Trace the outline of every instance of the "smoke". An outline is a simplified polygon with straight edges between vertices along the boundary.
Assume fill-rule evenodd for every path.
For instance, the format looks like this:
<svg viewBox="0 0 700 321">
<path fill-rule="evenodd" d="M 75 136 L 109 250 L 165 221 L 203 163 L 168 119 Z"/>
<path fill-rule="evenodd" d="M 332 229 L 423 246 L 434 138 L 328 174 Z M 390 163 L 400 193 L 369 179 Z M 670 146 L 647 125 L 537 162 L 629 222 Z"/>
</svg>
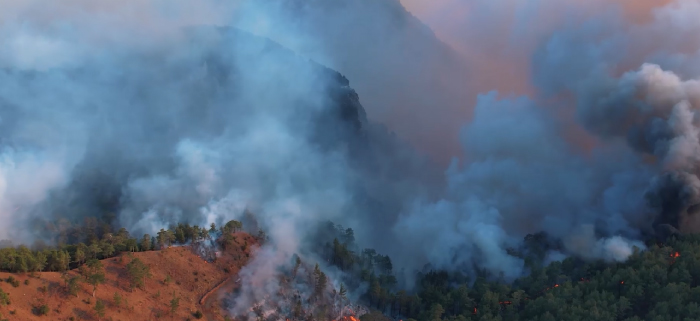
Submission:
<svg viewBox="0 0 700 321">
<path fill-rule="evenodd" d="M 415 2 L 403 2 L 437 32 L 437 36 L 396 1 L 206 1 L 195 6 L 186 1 L 132 0 L 119 5 L 73 0 L 54 6 L 23 0 L 0 6 L 0 194 L 0 237 L 29 241 L 46 235 L 40 223 L 64 216 L 73 219 L 115 213 L 115 223 L 136 233 L 153 232 L 177 222 L 204 225 L 242 218 L 248 210 L 271 238 L 241 273 L 244 298 L 233 310 L 240 313 L 279 290 L 274 275 L 306 246 L 300 239 L 320 221 L 330 220 L 355 228 L 358 243 L 391 255 L 397 267 L 418 268 L 429 262 L 435 267 L 470 271 L 479 267 L 513 280 L 525 271 L 523 260 L 512 255 L 525 235 L 543 231 L 563 245 L 547 255 L 550 261 L 567 255 L 623 262 L 646 236 L 665 231 L 695 232 L 700 226 L 696 213 L 700 202 L 698 109 L 700 105 L 700 43 L 697 39 L 699 6 L 696 1 L 540 1 L 536 2 L 438 1 L 420 9 Z M 432 164 L 401 139 L 445 164 L 460 148 L 463 154 L 449 163 L 442 184 Z M 345 77 L 308 59 L 340 71 Z M 230 25 L 238 28 L 216 28 L 211 25 Z"/>
<path fill-rule="evenodd" d="M 297 52 L 342 73 L 349 78 L 360 96 L 370 119 L 386 125 L 401 138 L 408 141 L 421 152 L 429 154 L 432 159 L 442 164 L 448 164 L 450 157 L 459 153 L 457 138 L 460 127 L 469 114 L 465 106 L 471 104 L 476 96 L 464 90 L 472 85 L 471 71 L 462 62 L 456 52 L 440 41 L 428 27 L 405 10 L 398 0 L 360 0 L 356 1 L 336 0 L 287 1 L 281 0 L 243 1 L 234 16 L 233 23 L 241 28 L 272 39 Z"/>
<path fill-rule="evenodd" d="M 250 308 L 248 304 L 275 293 L 277 268 L 305 246 L 298 241 L 319 222 L 330 220 L 347 225 L 369 226 L 361 232 L 365 244 L 387 238 L 387 227 L 399 213 L 405 200 L 431 189 L 432 170 L 425 160 L 381 126 L 369 121 L 358 97 L 345 77 L 273 42 L 238 29 L 211 27 L 237 20 L 237 15 L 259 9 L 250 1 L 250 8 L 238 7 L 242 2 L 227 4 L 209 1 L 196 8 L 188 2 L 133 1 L 117 6 L 86 1 L 70 1 L 56 7 L 25 0 L 6 7 L 0 32 L 0 216 L 3 220 L 0 237 L 27 243 L 39 239 L 52 243 L 51 222 L 63 217 L 77 224 L 85 217 L 114 217 L 113 226 L 123 226 L 135 235 L 154 232 L 180 222 L 204 226 L 244 217 L 244 213 L 254 213 L 256 222 L 271 238 L 241 273 L 243 289 L 250 289 L 233 311 Z M 295 39 L 300 42 L 309 37 L 298 35 Z"/>
<path fill-rule="evenodd" d="M 667 231 L 698 232 L 698 164 L 698 74 L 696 67 L 700 44 L 693 40 L 699 26 L 692 17 L 700 13 L 700 7 L 695 1 L 673 1 L 650 11 L 647 20 L 629 12 L 634 6 L 629 3 L 585 3 L 599 11 L 577 10 L 584 4 L 574 1 L 547 3 L 513 5 L 504 11 L 493 10 L 493 15 L 486 15 L 487 4 L 443 1 L 443 5 L 452 12 L 466 11 L 469 16 L 479 14 L 486 19 L 465 19 L 457 22 L 500 24 L 499 14 L 524 11 L 540 14 L 561 5 L 577 14 L 557 16 L 540 30 L 535 24 L 535 40 L 515 55 L 527 54 L 533 95 L 517 97 L 500 97 L 496 91 L 479 97 L 472 120 L 462 129 L 461 141 L 465 154 L 462 162 L 455 161 L 447 172 L 448 191 L 442 201 L 420 201 L 415 210 L 404 213 L 394 231 L 399 235 L 419 235 L 410 239 L 398 239 L 408 246 L 415 246 L 438 267 L 451 268 L 467 264 L 503 273 L 506 278 L 522 274 L 522 263 L 508 254 L 508 248 L 526 234 L 543 231 L 562 241 L 566 252 L 584 258 L 623 261 L 637 248 L 643 249 L 642 237 L 655 234 L 662 237 Z M 488 31 L 477 30 L 480 37 L 498 38 Z M 513 29 L 503 28 L 509 36 L 518 35 Z M 513 38 L 507 38 L 502 45 L 508 48 Z M 572 126 L 580 136 L 571 139 Z M 581 134 L 590 144 L 579 144 Z M 556 22 L 564 17 L 572 18 L 565 22 Z M 495 50 L 511 56 L 511 51 Z M 442 19 L 448 24 L 454 20 Z"/>
</svg>

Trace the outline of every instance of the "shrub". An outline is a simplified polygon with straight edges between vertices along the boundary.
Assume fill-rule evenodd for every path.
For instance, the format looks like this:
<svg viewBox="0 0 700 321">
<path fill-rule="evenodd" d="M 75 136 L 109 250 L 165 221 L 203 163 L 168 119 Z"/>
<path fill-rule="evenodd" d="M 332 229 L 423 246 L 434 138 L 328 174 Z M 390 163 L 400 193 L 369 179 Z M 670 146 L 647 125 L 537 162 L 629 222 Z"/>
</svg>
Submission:
<svg viewBox="0 0 700 321">
<path fill-rule="evenodd" d="M 19 287 L 20 284 L 18 280 L 16 280 L 13 276 L 9 276 L 6 280 L 6 282 L 11 284 L 12 286 L 16 288 Z"/>
<path fill-rule="evenodd" d="M 9 295 L 1 289 L 0 290 L 0 306 L 2 306 L 9 305 L 10 303 Z"/>
<path fill-rule="evenodd" d="M 48 314 L 50 310 L 48 306 L 45 304 L 43 304 L 43 305 L 35 307 L 34 306 L 33 313 L 36 315 L 40 316 L 44 316 Z"/>
<path fill-rule="evenodd" d="M 197 310 L 193 315 L 196 319 L 201 319 L 203 317 L 203 313 L 201 311 Z"/>
</svg>

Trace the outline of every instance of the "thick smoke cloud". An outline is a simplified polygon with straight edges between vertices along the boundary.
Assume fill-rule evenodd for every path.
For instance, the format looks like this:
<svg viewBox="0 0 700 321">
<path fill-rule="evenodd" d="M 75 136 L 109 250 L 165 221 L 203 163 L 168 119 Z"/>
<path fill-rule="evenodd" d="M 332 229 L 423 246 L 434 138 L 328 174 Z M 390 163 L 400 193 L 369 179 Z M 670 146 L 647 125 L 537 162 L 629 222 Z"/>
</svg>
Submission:
<svg viewBox="0 0 700 321">
<path fill-rule="evenodd" d="M 409 141 L 418 150 L 427 154 L 442 165 L 446 165 L 451 157 L 459 153 L 457 138 L 460 126 L 469 115 L 469 108 L 476 96 L 474 91 L 465 90 L 476 84 L 473 71 L 466 67 L 456 52 L 439 40 L 430 29 L 404 9 L 398 0 L 360 0 L 356 1 L 336 0 L 269 0 L 265 1 L 243 1 L 232 21 L 235 25 L 259 35 L 268 37 L 347 76 L 360 96 L 370 119 L 385 124 L 401 138 Z"/>
<path fill-rule="evenodd" d="M 61 26 L 38 20 L 32 26 L 46 27 L 39 35 L 85 51 L 85 55 L 71 56 L 78 60 L 46 62 L 40 58 L 36 64 L 8 59 L 1 75 L 2 97 L 2 218 L 30 221 L 55 215 L 76 218 L 116 212 L 118 224 L 137 232 L 152 232 L 176 221 L 202 225 L 230 218 L 221 213 L 212 214 L 212 201 L 229 199 L 271 211 L 296 211 L 309 221 L 334 218 L 350 196 L 345 189 L 352 175 L 342 146 L 322 149 L 312 140 L 320 134 L 338 144 L 345 125 L 325 115 L 338 104 L 332 101 L 345 84 L 332 72 L 307 61 L 268 41 L 233 30 L 219 31 L 207 28 L 183 30 L 177 23 L 166 28 L 171 37 L 154 44 L 144 45 L 155 34 L 129 34 L 136 26 L 126 23 L 124 33 L 133 36 L 133 40 L 97 44 L 87 35 L 62 34 Z M 31 230 L 17 229 L 22 222 L 8 224 L 0 237 L 32 239 Z M 324 119 L 337 131 L 317 133 L 315 123 Z M 81 27 L 108 27 L 68 15 Z M 22 56 L 11 48 L 5 54 L 9 57 Z M 10 32 L 5 40 L 9 42 L 20 35 Z M 75 9 L 92 8 L 79 2 Z M 318 210 L 311 210 L 304 204 L 312 204 Z"/>
<path fill-rule="evenodd" d="M 697 111 L 699 107 L 697 61 L 700 45 L 692 40 L 699 27 L 691 16 L 697 16 L 700 8 L 695 1 L 675 1 L 651 11 L 648 19 L 625 17 L 628 3 L 596 4 L 600 13 L 595 16 L 584 10 L 567 23 L 555 25 L 546 37 L 532 49 L 531 73 L 534 96 L 517 98 L 499 98 L 496 92 L 479 97 L 472 120 L 462 130 L 465 164 L 454 163 L 446 173 L 449 182 L 447 196 L 437 203 L 419 202 L 413 211 L 405 213 L 395 230 L 399 234 L 421 236 L 413 239 L 400 239 L 408 246 L 416 246 L 439 267 L 454 267 L 466 263 L 514 277 L 522 273 L 521 266 L 507 252 L 507 248 L 527 233 L 544 231 L 562 241 L 565 252 L 586 258 L 622 261 L 633 252 L 633 247 L 643 248 L 644 235 L 664 236 L 676 231 L 697 232 L 698 176 L 697 162 L 698 144 Z M 584 148 L 570 140 L 571 124 L 579 125 L 590 144 Z M 468 8 L 455 0 L 472 14 L 480 13 L 478 1 Z M 580 2 L 570 1 L 557 4 L 579 9 Z M 521 7 L 540 13 L 533 5 L 523 3 Z"/>
<path fill-rule="evenodd" d="M 190 8 L 187 2 L 132 1 L 119 8 L 82 1 L 72 1 L 54 11 L 29 1 L 2 11 L 7 23 L 1 27 L 0 74 L 0 147 L 0 217 L 4 219 L 0 239 L 9 238 L 18 242 L 53 241 L 47 229 L 55 219 L 69 219 L 78 225 L 83 217 L 114 215 L 113 225 L 125 227 L 135 234 L 155 232 L 177 222 L 205 225 L 243 218 L 245 211 L 254 213 L 256 223 L 270 235 L 270 243 L 242 274 L 244 286 L 265 284 L 248 299 L 255 301 L 275 289 L 270 273 L 304 247 L 298 240 L 319 222 L 330 220 L 352 226 L 368 226 L 361 233 L 364 245 L 384 238 L 405 200 L 431 189 L 432 169 L 409 147 L 401 143 L 382 126 L 369 122 L 355 92 L 344 77 L 270 41 L 236 29 L 199 26 L 225 22 L 221 13 L 239 4 L 220 7 L 209 1 L 191 18 L 179 17 Z M 136 19 L 128 14 L 131 9 L 150 19 Z M 235 311 L 248 309 L 243 299 Z"/>
<path fill-rule="evenodd" d="M 246 311 L 248 304 L 276 291 L 274 271 L 305 247 L 300 236 L 318 221 L 329 220 L 355 227 L 358 243 L 391 255 L 397 267 L 420 268 L 428 261 L 436 267 L 472 271 L 475 266 L 513 279 L 525 272 L 523 261 L 509 254 L 527 234 L 544 231 L 563 245 L 549 259 L 566 255 L 623 262 L 648 234 L 697 231 L 700 183 L 696 166 L 699 152 L 697 110 L 700 106 L 700 43 L 695 38 L 700 7 L 695 1 L 640 2 L 570 1 L 509 2 L 504 12 L 492 1 L 441 1 L 436 20 L 426 19 L 448 46 L 394 1 L 210 1 L 194 6 L 185 1 L 128 1 L 120 7 L 77 0 L 46 7 L 29 0 L 2 5 L 0 35 L 0 220 L 0 237 L 28 241 L 38 237 L 35 223 L 60 217 L 79 218 L 113 212 L 117 222 L 136 233 L 151 232 L 176 222 L 204 225 L 240 218 L 248 209 L 272 239 L 242 274 L 244 291 L 253 294 L 233 310 Z M 437 159 L 447 160 L 458 145 L 464 153 L 446 169 L 444 189 L 429 163 L 374 122 L 378 120 Z M 275 40 L 291 50 L 239 30 L 196 26 L 229 24 Z M 348 75 L 361 100 L 342 76 L 307 60 L 311 58 Z"/>
</svg>

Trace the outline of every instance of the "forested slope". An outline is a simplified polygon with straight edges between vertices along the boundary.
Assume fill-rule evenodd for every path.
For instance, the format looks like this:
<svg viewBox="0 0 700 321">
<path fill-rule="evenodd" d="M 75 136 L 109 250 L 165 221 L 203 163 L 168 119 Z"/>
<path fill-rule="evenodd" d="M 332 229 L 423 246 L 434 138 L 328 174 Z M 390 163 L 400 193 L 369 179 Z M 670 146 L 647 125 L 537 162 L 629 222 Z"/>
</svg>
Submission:
<svg viewBox="0 0 700 321">
<path fill-rule="evenodd" d="M 361 298 L 373 308 L 397 319 L 429 321 L 438 320 L 540 320 L 544 321 L 607 320 L 700 320 L 700 235 L 686 235 L 671 239 L 664 244 L 651 243 L 646 251 L 637 251 L 625 263 L 608 263 L 601 261 L 586 261 L 570 258 L 542 266 L 543 251 L 531 249 L 525 257 L 531 272 L 511 284 L 499 281 L 497 276 L 479 273 L 475 276 L 427 269 L 418 273 L 416 291 L 405 291 L 397 287 L 390 258 L 378 254 L 372 250 L 353 251 L 352 230 L 339 229 L 333 242 L 326 243 L 323 254 L 332 264 L 352 275 L 347 281 L 351 288 L 360 289 L 362 284 L 369 284 Z M 364 315 L 363 320 L 384 320 L 380 314 Z M 537 246 L 536 239 L 543 243 L 544 237 L 530 236 L 532 246 Z"/>
</svg>

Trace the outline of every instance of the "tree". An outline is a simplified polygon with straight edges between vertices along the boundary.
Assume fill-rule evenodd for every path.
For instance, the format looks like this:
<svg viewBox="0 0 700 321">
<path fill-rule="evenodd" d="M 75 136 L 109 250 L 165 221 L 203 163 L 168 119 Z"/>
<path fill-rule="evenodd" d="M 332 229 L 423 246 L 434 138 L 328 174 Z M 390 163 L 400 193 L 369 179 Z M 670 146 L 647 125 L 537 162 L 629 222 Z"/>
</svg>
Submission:
<svg viewBox="0 0 700 321">
<path fill-rule="evenodd" d="M 104 268 L 101 261 L 94 259 L 90 259 L 87 263 L 88 268 L 88 272 L 87 279 L 88 283 L 93 286 L 93 297 L 95 297 L 95 293 L 97 288 L 99 284 L 103 284 L 105 281 L 105 277 Z"/>
<path fill-rule="evenodd" d="M 74 253 L 74 258 L 76 263 L 81 264 L 84 262 L 85 262 L 86 256 L 85 252 L 86 246 L 82 243 L 80 243 L 76 248 L 75 255 Z"/>
<path fill-rule="evenodd" d="M 148 251 L 152 249 L 151 246 L 151 236 L 148 234 L 144 234 L 144 235 L 141 241 L 141 251 Z"/>
<path fill-rule="evenodd" d="M 102 249 L 98 243 L 99 242 L 95 241 L 88 246 L 88 253 L 90 258 L 95 259 L 99 258 L 102 254 Z"/>
<path fill-rule="evenodd" d="M 242 229 L 242 224 L 241 222 L 234 220 L 230 220 L 232 221 L 227 222 L 222 229 L 222 232 L 225 234 L 230 233 L 234 233 L 241 229 Z"/>
<path fill-rule="evenodd" d="M 68 293 L 72 295 L 77 296 L 80 285 L 80 278 L 76 276 L 74 276 L 67 280 L 67 289 Z"/>
<path fill-rule="evenodd" d="M 105 315 L 105 306 L 103 301 L 101 300 L 97 300 L 96 305 L 95 303 L 94 309 L 96 313 L 98 316 L 98 320 L 104 317 Z"/>
<path fill-rule="evenodd" d="M 295 279 L 298 272 L 299 267 L 300 268 L 302 262 L 300 258 L 297 254 L 294 254 L 295 259 L 295 263 L 292 274 L 292 275 Z"/>
<path fill-rule="evenodd" d="M 150 277 L 150 271 L 149 267 L 144 264 L 140 259 L 134 258 L 126 267 L 129 278 L 130 284 L 130 289 L 132 290 L 137 287 L 143 289 L 144 285 L 144 280 L 146 277 Z"/>
<path fill-rule="evenodd" d="M 128 250 L 130 252 L 134 252 L 138 251 L 138 245 L 139 247 L 138 240 L 134 238 L 128 238 L 124 243 L 126 250 Z"/>
<path fill-rule="evenodd" d="M 70 254 L 66 251 L 58 251 L 57 254 L 55 262 L 55 267 L 54 267 L 57 271 L 64 272 L 68 270 L 70 266 Z"/>
<path fill-rule="evenodd" d="M 319 266 L 318 263 L 315 266 L 314 272 L 315 282 L 315 293 L 314 293 L 317 298 L 321 298 L 326 287 L 327 283 L 327 278 L 325 274 L 321 271 Z"/>
<path fill-rule="evenodd" d="M 170 309 L 171 315 L 175 316 L 174 315 L 176 311 L 179 306 L 179 297 L 176 296 L 175 292 L 173 292 L 173 297 L 170 302 Z"/>
<path fill-rule="evenodd" d="M 342 299 L 346 299 L 347 289 L 343 286 L 345 285 L 341 283 L 340 287 L 339 294 Z"/>
<path fill-rule="evenodd" d="M 34 261 L 34 265 L 32 269 L 33 271 L 37 271 L 39 272 L 43 271 L 46 266 L 48 258 L 47 252 L 43 251 L 38 251 L 35 256 Z"/>
<path fill-rule="evenodd" d="M 116 251 L 113 245 L 107 242 L 102 242 L 101 247 L 101 252 L 104 257 L 111 257 L 115 252 Z"/>
<path fill-rule="evenodd" d="M 1 289 L 0 290 L 0 307 L 7 305 L 9 305 L 11 302 L 8 294 Z"/>
</svg>

